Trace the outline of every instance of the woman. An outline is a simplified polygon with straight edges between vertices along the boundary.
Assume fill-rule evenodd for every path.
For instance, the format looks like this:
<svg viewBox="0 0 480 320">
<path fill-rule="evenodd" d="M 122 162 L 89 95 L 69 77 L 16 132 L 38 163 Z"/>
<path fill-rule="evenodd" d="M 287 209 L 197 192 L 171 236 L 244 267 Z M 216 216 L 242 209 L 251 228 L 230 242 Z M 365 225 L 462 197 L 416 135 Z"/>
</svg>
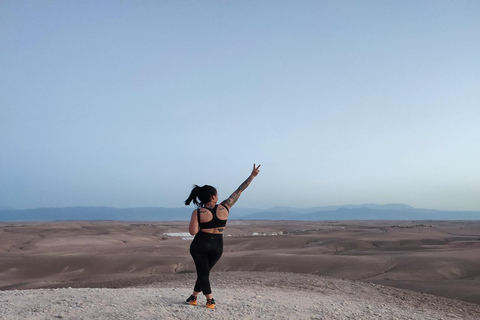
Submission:
<svg viewBox="0 0 480 320">
<path fill-rule="evenodd" d="M 218 197 L 218 193 L 214 187 L 207 185 L 200 187 L 195 185 L 185 204 L 188 205 L 192 202 L 199 207 L 192 212 L 189 228 L 190 235 L 195 235 L 190 247 L 190 252 L 194 260 L 197 272 L 197 278 L 192 295 L 186 301 L 191 305 L 197 305 L 197 296 L 201 291 L 207 298 L 206 308 L 214 309 L 215 305 L 209 281 L 209 274 L 211 269 L 222 255 L 223 249 L 223 235 L 230 209 L 236 202 L 241 194 L 258 174 L 260 166 L 256 167 L 254 163 L 252 172 L 250 175 L 229 198 L 217 205 Z"/>
</svg>

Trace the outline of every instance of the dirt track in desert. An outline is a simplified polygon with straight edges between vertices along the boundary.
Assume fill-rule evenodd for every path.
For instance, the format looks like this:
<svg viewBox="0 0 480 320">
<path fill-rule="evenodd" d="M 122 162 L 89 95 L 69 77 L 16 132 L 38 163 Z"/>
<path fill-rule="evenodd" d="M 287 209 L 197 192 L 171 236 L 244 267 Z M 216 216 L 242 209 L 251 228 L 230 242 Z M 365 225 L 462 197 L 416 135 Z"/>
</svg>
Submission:
<svg viewBox="0 0 480 320">
<path fill-rule="evenodd" d="M 221 273 L 231 271 L 284 272 L 303 273 L 391 286 L 465 301 L 480 305 L 480 222 L 401 221 L 368 221 L 318 222 L 272 221 L 230 221 L 225 235 L 224 255 L 213 271 Z M 103 287 L 118 288 L 143 286 L 159 282 L 162 276 L 194 272 L 194 265 L 189 253 L 190 240 L 185 240 L 173 233 L 187 232 L 188 222 L 154 222 L 150 223 L 114 222 L 81 222 L 28 223 L 1 223 L 0 228 L 0 286 L 1 290 L 70 287 Z"/>
</svg>

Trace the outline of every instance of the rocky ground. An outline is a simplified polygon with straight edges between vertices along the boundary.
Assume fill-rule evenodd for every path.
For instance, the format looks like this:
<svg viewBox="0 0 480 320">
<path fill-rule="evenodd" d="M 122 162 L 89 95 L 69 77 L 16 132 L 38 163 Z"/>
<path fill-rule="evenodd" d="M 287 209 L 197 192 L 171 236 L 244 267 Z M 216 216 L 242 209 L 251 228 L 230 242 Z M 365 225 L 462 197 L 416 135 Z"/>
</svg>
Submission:
<svg viewBox="0 0 480 320">
<path fill-rule="evenodd" d="M 195 274 L 177 274 L 153 276 L 150 279 L 123 281 L 117 285 L 122 288 L 112 289 L 116 285 L 109 283 L 109 288 L 72 288 L 0 291 L 0 319 L 188 319 L 480 319 L 480 309 L 478 305 L 421 293 L 350 280 L 344 280 L 305 274 L 270 272 L 220 272 L 211 274 L 212 284 L 217 305 L 215 310 L 205 309 L 205 297 L 200 297 L 198 306 L 187 305 L 184 301 L 189 295 L 195 278 Z M 121 287 L 128 284 L 133 287 Z"/>
</svg>

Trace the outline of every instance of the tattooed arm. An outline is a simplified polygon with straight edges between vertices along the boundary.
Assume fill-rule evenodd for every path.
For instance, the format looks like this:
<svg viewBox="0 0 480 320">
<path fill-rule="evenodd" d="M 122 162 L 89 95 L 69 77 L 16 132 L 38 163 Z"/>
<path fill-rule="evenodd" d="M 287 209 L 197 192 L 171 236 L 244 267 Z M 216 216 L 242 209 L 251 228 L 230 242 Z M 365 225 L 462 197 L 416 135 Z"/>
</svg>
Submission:
<svg viewBox="0 0 480 320">
<path fill-rule="evenodd" d="M 229 209 L 234 205 L 240 196 L 241 194 L 249 185 L 258 174 L 259 172 L 260 165 L 259 164 L 257 168 L 254 163 L 252 172 L 248 178 L 242 183 L 236 191 L 232 193 L 228 199 L 224 200 L 221 204 L 222 205 Z"/>
</svg>

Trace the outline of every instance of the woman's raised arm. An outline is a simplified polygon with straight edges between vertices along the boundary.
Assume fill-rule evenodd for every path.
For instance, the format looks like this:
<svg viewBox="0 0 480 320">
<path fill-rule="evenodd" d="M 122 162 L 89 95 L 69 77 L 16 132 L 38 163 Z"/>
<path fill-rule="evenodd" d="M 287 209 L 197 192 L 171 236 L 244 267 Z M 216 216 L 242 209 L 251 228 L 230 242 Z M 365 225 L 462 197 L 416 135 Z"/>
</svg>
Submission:
<svg viewBox="0 0 480 320">
<path fill-rule="evenodd" d="M 231 194 L 229 198 L 221 202 L 221 204 L 229 209 L 234 205 L 240 196 L 241 194 L 249 185 L 258 174 L 259 172 L 260 165 L 256 166 L 254 163 L 252 172 L 248 178 L 240 185 L 236 191 Z"/>
</svg>

